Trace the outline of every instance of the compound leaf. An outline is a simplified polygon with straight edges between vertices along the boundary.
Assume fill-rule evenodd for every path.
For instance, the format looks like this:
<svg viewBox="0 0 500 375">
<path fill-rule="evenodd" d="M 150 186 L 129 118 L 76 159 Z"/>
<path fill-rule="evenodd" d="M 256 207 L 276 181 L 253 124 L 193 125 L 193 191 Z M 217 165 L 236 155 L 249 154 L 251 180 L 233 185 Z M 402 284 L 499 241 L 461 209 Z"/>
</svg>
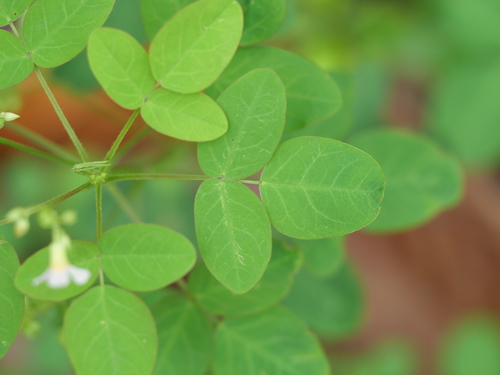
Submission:
<svg viewBox="0 0 500 375">
<path fill-rule="evenodd" d="M 251 289 L 259 280 L 262 276 L 270 259 L 272 242 L 270 224 L 263 206 L 257 196 L 245 186 L 235 181 L 214 179 L 203 182 L 196 195 L 195 206 L 196 231 L 199 247 L 203 258 L 208 268 L 220 282 L 235 293 L 244 293 Z"/>
<path fill-rule="evenodd" d="M 381 204 L 381 211 L 376 220 L 367 227 L 369 231 L 392 231 L 408 229 L 424 223 L 446 208 L 457 203 L 462 196 L 463 186 L 463 174 L 458 161 L 443 152 L 426 138 L 395 130 L 375 130 L 365 132 L 352 139 L 351 143 L 373 156 L 381 166 L 387 181 L 384 199 Z"/>
<path fill-rule="evenodd" d="M 23 30 L 23 35 L 27 48 L 31 52 L 34 63 L 39 66 L 49 68 L 58 66 L 70 60 L 83 50 L 93 29 L 100 27 L 108 17 L 114 5 L 114 0 L 36 0 L 26 14 Z"/>
<path fill-rule="evenodd" d="M 200 0 L 181 10 L 161 28 L 152 41 L 150 51 L 150 59 L 152 71 L 155 78 L 165 88 L 184 93 L 194 93 L 204 89 L 213 83 L 229 63 L 235 52 L 241 37 L 243 25 L 243 16 L 241 8 L 235 0 Z"/>
<path fill-rule="evenodd" d="M 177 295 L 171 295 L 157 302 L 152 311 L 157 324 L 159 339 L 158 357 L 153 375 L 203 375 L 208 365 L 212 352 L 212 330 L 210 322 L 205 314 L 201 311 L 191 302 Z"/>
<path fill-rule="evenodd" d="M 181 94 L 164 89 L 160 89 L 153 92 L 141 109 L 141 114 L 146 123 L 155 130 L 163 134 L 186 141 L 201 142 L 212 140 L 217 138 L 224 134 L 228 128 L 227 118 L 221 108 L 209 97 L 203 93 L 187 94 Z"/>
<path fill-rule="evenodd" d="M 44 282 L 36 286 L 33 284 L 33 280 L 45 272 L 49 266 L 49 247 L 44 248 L 32 255 L 23 263 L 16 276 L 15 281 L 17 288 L 29 296 L 38 299 L 45 300 L 58 301 L 67 299 L 76 296 L 91 287 L 98 275 L 99 265 L 97 246 L 93 243 L 86 241 L 72 241 L 71 249 L 68 252 L 68 259 L 72 265 L 89 270 L 91 272 L 91 276 L 85 285 L 77 285 L 72 282 L 65 288 L 57 289 L 52 289 Z"/>
<path fill-rule="evenodd" d="M 244 27 L 240 45 L 248 45 L 257 43 L 262 41 L 273 35 L 279 28 L 282 24 L 286 16 L 287 0 L 254 0 L 250 1 L 246 0 L 238 0 L 242 6 L 244 11 Z"/>
<path fill-rule="evenodd" d="M 341 102 L 341 92 L 329 75 L 307 60 L 293 53 L 272 47 L 257 46 L 238 50 L 228 67 L 220 77 L 206 92 L 211 97 L 216 98 L 230 85 L 243 75 L 254 69 L 267 68 L 274 70 L 283 82 L 287 95 L 287 114 L 285 131 L 291 131 L 299 129 L 308 124 L 328 118 L 340 108 Z"/>
<path fill-rule="evenodd" d="M 116 227 L 104 233 L 98 243 L 102 256 L 102 266 L 108 277 L 119 286 L 136 291 L 146 291 L 161 288 L 181 278 L 194 266 L 196 259 L 196 251 L 190 241 L 181 234 L 162 226 L 146 224 L 129 224 Z"/>
<path fill-rule="evenodd" d="M 14 286 L 14 277 L 19 267 L 19 261 L 16 253 L 12 246 L 0 236 L 0 259 L 2 260 L 0 264 L 0 359 L 5 355 L 14 341 L 23 320 L 25 299 L 23 294 Z"/>
<path fill-rule="evenodd" d="M 139 375 L 150 374 L 153 369 L 157 352 L 158 339 L 154 320 L 148 308 L 138 297 L 131 293 L 111 286 L 99 286 L 92 289 L 73 302 L 65 314 L 64 323 L 64 336 L 68 353 L 78 375 Z"/>
<path fill-rule="evenodd" d="M 198 264 L 189 277 L 189 287 L 192 292 L 198 301 L 204 308 L 212 313 L 219 315 L 246 315 L 262 311 L 274 305 L 284 298 L 288 291 L 292 283 L 292 277 L 295 273 L 300 265 L 301 261 L 300 253 L 296 250 L 286 250 L 281 243 L 274 242 L 272 256 L 268 266 L 262 277 L 256 285 L 249 292 L 242 294 L 236 294 L 227 289 L 218 281 L 214 278 L 203 263 Z"/>
<path fill-rule="evenodd" d="M 262 173 L 260 189 L 263 202 L 276 229 L 286 235 L 301 239 L 318 239 L 344 235 L 364 227 L 375 219 L 379 211 L 384 189 L 384 177 L 381 169 L 372 157 L 358 149 L 336 140 L 316 137 L 298 137 L 282 144 Z"/>
<path fill-rule="evenodd" d="M 213 368 L 214 375 L 245 375 L 268 374 L 293 375 L 329 375 L 328 363 L 318 341 L 307 329 L 302 321 L 288 311 L 282 308 L 275 308 L 260 314 L 239 318 L 228 318 L 219 325 L 216 336 L 216 344 Z"/>
<path fill-rule="evenodd" d="M 148 55 L 144 49 L 134 38 L 124 31 L 110 28 L 101 28 L 93 31 L 90 37 L 88 47 L 88 56 L 91 69 L 102 87 L 115 102 L 127 109 L 136 109 L 142 106 L 146 97 L 150 94 L 155 87 L 155 81 L 150 71 Z"/>
<path fill-rule="evenodd" d="M 3 72 L 0 76 L 0 90 L 4 89 L 17 84 L 21 82 L 31 74 L 34 68 L 33 62 L 29 58 L 25 47 L 19 39 L 7 31 L 3 30 L 0 30 L 0 71 Z"/>
<path fill-rule="evenodd" d="M 217 102 L 224 111 L 228 119 L 229 129 L 223 136 L 211 142 L 202 143 L 198 144 L 198 160 L 203 171 L 208 175 L 214 177 L 222 176 L 234 179 L 239 179 L 250 176 L 264 167 L 270 159 L 279 142 L 282 134 L 285 121 L 286 100 L 284 87 L 277 75 L 269 69 L 258 69 L 248 73 L 233 84 L 220 96 Z"/>
<path fill-rule="evenodd" d="M 0 27 L 6 26 L 11 22 L 17 19 L 29 6 L 33 0 L 0 0 Z"/>
</svg>

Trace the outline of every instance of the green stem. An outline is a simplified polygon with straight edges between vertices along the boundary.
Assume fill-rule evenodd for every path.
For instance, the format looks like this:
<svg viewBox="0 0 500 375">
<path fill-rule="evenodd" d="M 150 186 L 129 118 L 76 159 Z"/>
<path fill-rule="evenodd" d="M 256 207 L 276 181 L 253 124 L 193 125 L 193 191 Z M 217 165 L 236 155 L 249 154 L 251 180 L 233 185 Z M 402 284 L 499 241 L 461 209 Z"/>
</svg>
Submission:
<svg viewBox="0 0 500 375">
<path fill-rule="evenodd" d="M 106 185 L 106 187 L 113 197 L 122 210 L 125 212 L 132 222 L 136 223 L 140 223 L 141 221 L 138 215 L 132 206 L 121 191 L 117 188 L 115 184 L 110 183 Z"/>
<path fill-rule="evenodd" d="M 149 133 L 151 129 L 148 127 L 146 127 L 135 135 L 127 142 L 125 143 L 121 149 L 117 153 L 115 157 L 115 164 L 120 160 L 138 143 Z"/>
<path fill-rule="evenodd" d="M 22 40 L 22 39 L 20 35 L 20 34 L 15 26 L 15 24 L 11 21 L 9 21 L 9 24 L 14 34 L 17 38 Z"/>
<path fill-rule="evenodd" d="M 31 154 L 45 158 L 49 160 L 55 161 L 70 165 L 75 164 L 71 161 L 47 153 L 16 142 L 7 139 L 0 136 L 0 143 L 20 150 Z"/>
<path fill-rule="evenodd" d="M 110 182 L 114 181 L 137 180 L 154 180 L 158 179 L 165 180 L 181 180 L 202 181 L 207 180 L 213 178 L 208 176 L 204 175 L 165 174 L 157 173 L 126 173 L 122 174 L 115 174 L 108 176 L 106 180 Z"/>
<path fill-rule="evenodd" d="M 253 180 L 235 180 L 245 184 L 251 184 L 258 185 L 262 182 L 254 180 Z"/>
<path fill-rule="evenodd" d="M 6 125 L 8 128 L 23 136 L 28 139 L 63 159 L 70 161 L 73 165 L 79 162 L 75 157 L 58 145 L 44 137 L 17 123 L 7 122 Z"/>
<path fill-rule="evenodd" d="M 90 182 L 86 182 L 78 187 L 58 196 L 47 201 L 31 207 L 25 210 L 26 215 L 31 215 L 40 211 L 46 207 L 53 207 L 63 202 L 73 196 L 79 193 L 87 190 L 93 186 Z M 13 219 L 5 219 L 0 221 L 0 226 L 13 222 Z"/>
<path fill-rule="evenodd" d="M 131 127 L 140 112 L 140 109 L 136 109 L 131 116 L 121 131 L 113 144 L 111 148 L 108 152 L 105 159 L 107 161 L 111 161 L 115 155 L 121 143 Z"/>
<path fill-rule="evenodd" d="M 73 129 L 69 123 L 62 110 L 49 87 L 43 75 L 38 66 L 35 65 L 34 70 L 44 90 L 60 120 L 78 152 L 80 157 L 84 163 L 89 161 L 88 156 L 84 148 Z"/>
<path fill-rule="evenodd" d="M 102 183 L 97 183 L 95 187 L 96 207 L 96 239 L 98 242 L 101 237 L 103 224 L 102 226 Z"/>
</svg>

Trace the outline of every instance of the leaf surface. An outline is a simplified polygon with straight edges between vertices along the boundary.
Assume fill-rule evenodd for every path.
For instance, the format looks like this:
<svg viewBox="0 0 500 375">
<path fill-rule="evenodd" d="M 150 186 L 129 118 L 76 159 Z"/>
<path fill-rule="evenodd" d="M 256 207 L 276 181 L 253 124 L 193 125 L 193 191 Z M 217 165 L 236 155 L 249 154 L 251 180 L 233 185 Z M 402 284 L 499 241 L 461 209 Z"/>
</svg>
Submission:
<svg viewBox="0 0 500 375">
<path fill-rule="evenodd" d="M 55 67 L 70 60 L 83 50 L 93 29 L 100 27 L 108 17 L 114 5 L 114 0 L 36 0 L 27 12 L 24 23 L 23 34 L 24 40 L 28 49 L 32 54 L 32 59 L 36 65 L 47 68 Z"/>
<path fill-rule="evenodd" d="M 331 276 L 325 277 L 317 277 L 306 268 L 302 269 L 295 277 L 295 281 L 290 292 L 282 303 L 308 323 L 309 327 L 324 337 L 330 339 L 340 339 L 353 334 L 360 328 L 364 312 L 364 299 L 359 281 L 350 265 L 346 263 L 338 272 Z"/>
<path fill-rule="evenodd" d="M 225 113 L 228 119 L 229 129 L 223 136 L 213 141 L 198 144 L 198 160 L 203 171 L 208 175 L 214 177 L 222 176 L 234 179 L 239 179 L 250 176 L 264 167 L 270 159 L 278 144 L 283 131 L 285 120 L 286 100 L 284 87 L 279 78 L 274 72 L 268 69 L 258 69 L 248 73 L 226 89 L 217 101 Z"/>
<path fill-rule="evenodd" d="M 303 322 L 288 311 L 282 308 L 275 308 L 260 314 L 242 318 L 229 318 L 220 324 L 216 336 L 216 345 L 213 369 L 214 375 L 250 375 L 263 374 L 296 375 L 329 375 L 328 363 L 317 340 L 306 328 Z"/>
<path fill-rule="evenodd" d="M 262 276 L 270 259 L 272 242 L 270 224 L 262 204 L 256 195 L 245 186 L 235 181 L 214 179 L 203 182 L 196 194 L 195 207 L 196 232 L 200 250 L 205 263 L 212 274 L 224 285 L 235 293 L 245 293 L 256 284 Z"/>
<path fill-rule="evenodd" d="M 11 22 L 16 20 L 29 6 L 33 0 L 0 0 L 0 27 L 6 26 Z"/>
<path fill-rule="evenodd" d="M 148 308 L 138 297 L 131 293 L 111 286 L 99 286 L 92 289 L 73 302 L 65 314 L 64 323 L 64 336 L 68 353 L 78 375 L 139 375 L 150 374 L 153 369 L 157 352 L 158 339 L 154 320 Z"/>
<path fill-rule="evenodd" d="M 335 140 L 316 137 L 299 137 L 283 143 L 278 149 L 262 173 L 260 189 L 263 202 L 269 214 L 271 221 L 277 230 L 291 237 L 302 239 L 316 239 L 340 236 L 358 230 L 373 221 L 379 212 L 384 189 L 384 179 L 382 171 L 373 158 L 359 149 Z"/>
<path fill-rule="evenodd" d="M 155 87 L 155 81 L 150 71 L 148 55 L 142 46 L 130 35 L 120 30 L 108 28 L 101 28 L 93 31 L 90 37 L 88 47 L 88 56 L 91 69 L 99 82 L 109 96 L 118 104 L 127 109 L 136 109 L 142 106 L 146 97 L 150 94 Z"/>
<path fill-rule="evenodd" d="M 224 134 L 228 128 L 227 118 L 221 108 L 209 97 L 202 93 L 188 94 L 181 94 L 164 89 L 160 89 L 153 92 L 141 109 L 141 114 L 146 123 L 155 130 L 163 134 L 186 141 L 199 142 L 209 141 L 217 138 Z"/>
<path fill-rule="evenodd" d="M 213 83 L 229 63 L 235 52 L 241 37 L 243 25 L 243 16 L 241 8 L 235 0 L 200 0 L 181 10 L 161 28 L 152 41 L 150 51 L 150 59 L 153 75 L 165 88 L 184 93 L 194 93 L 204 89 Z"/>
<path fill-rule="evenodd" d="M 196 251 L 190 241 L 181 234 L 162 226 L 146 224 L 128 224 L 116 227 L 104 233 L 99 241 L 99 247 L 102 254 L 102 266 L 108 277 L 119 286 L 136 291 L 146 291 L 161 288 L 181 278 L 194 266 L 196 259 Z"/>
<path fill-rule="evenodd" d="M 68 253 L 68 258 L 71 264 L 77 267 L 84 268 L 91 272 L 91 276 L 86 284 L 82 285 L 77 285 L 72 281 L 66 288 L 58 289 L 52 289 L 44 282 L 35 287 L 32 280 L 45 272 L 49 266 L 49 247 L 44 248 L 32 255 L 23 263 L 16 276 L 15 282 L 17 287 L 24 293 L 33 298 L 44 300 L 59 301 L 67 299 L 76 296 L 91 287 L 98 275 L 99 265 L 97 246 L 91 242 L 85 241 L 72 241 L 72 246 Z"/>
<path fill-rule="evenodd" d="M 277 31 L 284 21 L 286 14 L 287 3 L 286 0 L 254 0 L 250 1 L 246 0 L 238 0 L 244 9 L 244 27 L 240 45 L 248 45 L 257 43 L 262 41 L 273 35 Z"/>
<path fill-rule="evenodd" d="M 4 73 L 0 75 L 0 90 L 13 86 L 23 81 L 32 73 L 34 66 L 28 55 L 26 49 L 20 40 L 6 30 L 0 30 L 0 72 L 8 72 L 8 74 Z"/>
<path fill-rule="evenodd" d="M 199 263 L 189 277 L 189 287 L 192 292 L 200 304 L 207 310 L 216 315 L 245 315 L 263 311 L 279 302 L 287 294 L 292 283 L 292 277 L 298 269 L 302 260 L 298 251 L 285 249 L 279 242 L 274 242 L 272 256 L 268 266 L 262 277 L 256 285 L 249 292 L 242 294 L 237 294 L 230 291 L 214 278 L 203 263 Z"/>
<path fill-rule="evenodd" d="M 359 134 L 350 141 L 353 145 L 365 151 L 374 157 L 382 168 L 387 181 L 384 199 L 381 204 L 381 211 L 376 220 L 367 227 L 369 231 L 393 231 L 402 230 L 418 226 L 426 222 L 443 210 L 457 203 L 461 198 L 463 191 L 463 173 L 457 160 L 441 151 L 435 144 L 423 137 L 395 130 L 375 130 Z"/>
<path fill-rule="evenodd" d="M 12 246 L 0 236 L 0 259 L 2 260 L 0 264 L 0 359 L 5 355 L 14 341 L 23 320 L 25 299 L 23 294 L 14 286 L 14 277 L 19 267 L 19 261 L 16 253 Z"/>
<path fill-rule="evenodd" d="M 157 33 L 167 21 L 173 17 L 176 13 L 196 0 L 141 0 L 140 5 L 142 18 L 145 30 L 149 40 L 152 40 Z"/>
<path fill-rule="evenodd" d="M 274 70 L 284 84 L 287 95 L 287 112 L 285 132 L 299 129 L 308 124 L 328 118 L 340 109 L 341 101 L 341 94 L 336 84 L 329 75 L 307 60 L 293 53 L 272 47 L 258 46 L 238 50 L 230 64 L 219 78 L 206 92 L 211 97 L 216 98 L 229 86 L 240 77 L 252 70 L 260 68 L 268 68 Z"/>
<path fill-rule="evenodd" d="M 205 314 L 201 311 L 191 302 L 179 296 L 170 295 L 157 303 L 152 311 L 158 328 L 159 342 L 158 357 L 153 375 L 203 375 L 207 367 L 212 353 L 213 342 L 213 334 L 210 322 Z"/>
</svg>

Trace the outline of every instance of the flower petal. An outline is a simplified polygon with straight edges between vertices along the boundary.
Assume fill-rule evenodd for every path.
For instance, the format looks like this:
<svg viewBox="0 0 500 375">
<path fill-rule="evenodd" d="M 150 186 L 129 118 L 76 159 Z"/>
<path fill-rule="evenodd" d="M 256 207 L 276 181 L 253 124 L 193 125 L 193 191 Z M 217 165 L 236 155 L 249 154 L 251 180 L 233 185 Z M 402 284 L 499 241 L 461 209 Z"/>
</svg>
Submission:
<svg viewBox="0 0 500 375">
<path fill-rule="evenodd" d="M 50 275 L 47 282 L 48 286 L 53 289 L 61 289 L 67 287 L 70 283 L 70 271 L 69 267 L 59 270 L 52 270 L 50 271 Z"/>
<path fill-rule="evenodd" d="M 49 279 L 51 272 L 51 270 L 49 269 L 47 270 L 39 276 L 37 277 L 32 280 L 32 284 L 33 286 L 37 286 L 46 281 Z"/>
<path fill-rule="evenodd" d="M 88 269 L 76 267 L 77 266 L 70 265 L 69 268 L 69 272 L 73 281 L 76 285 L 83 285 L 87 283 L 91 276 L 91 272 Z"/>
</svg>

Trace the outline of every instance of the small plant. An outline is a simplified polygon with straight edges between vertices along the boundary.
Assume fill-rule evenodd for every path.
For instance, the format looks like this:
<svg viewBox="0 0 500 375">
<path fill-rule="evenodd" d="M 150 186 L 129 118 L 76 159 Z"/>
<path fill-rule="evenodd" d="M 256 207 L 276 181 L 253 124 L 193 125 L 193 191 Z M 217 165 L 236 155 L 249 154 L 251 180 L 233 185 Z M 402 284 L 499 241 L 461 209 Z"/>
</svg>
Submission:
<svg viewBox="0 0 500 375">
<path fill-rule="evenodd" d="M 307 326 L 327 337 L 342 337 L 359 324 L 361 296 L 354 272 L 343 257 L 343 236 L 366 226 L 373 231 L 402 230 L 425 221 L 460 198 L 462 178 L 458 163 L 422 137 L 396 131 L 372 131 L 352 138 L 351 145 L 324 136 L 331 117 L 341 109 L 341 93 L 334 79 L 307 60 L 288 51 L 268 46 L 254 46 L 276 33 L 286 14 L 286 0 L 222 0 L 176 1 L 142 0 L 141 7 L 145 29 L 151 41 L 149 52 L 127 32 L 102 26 L 113 8 L 114 0 L 0 0 L 0 26 L 8 25 L 12 31 L 0 30 L 0 90 L 16 85 L 35 72 L 76 149 L 79 157 L 33 133 L 29 136 L 47 151 L 39 151 L 1 137 L 0 142 L 68 166 L 68 172 L 86 176 L 87 181 L 62 195 L 33 206 L 12 208 L 0 225 L 13 223 L 16 236 L 25 236 L 36 213 L 39 227 L 51 231 L 51 243 L 20 264 L 11 244 L 0 240 L 0 297 L 7 301 L 0 310 L 0 357 L 6 354 L 23 321 L 25 300 L 62 301 L 64 316 L 62 340 L 77 374 L 181 374 L 186 375 L 329 374 L 329 365 L 319 342 Z M 41 68 L 54 68 L 72 59 L 86 47 L 91 70 L 110 99 L 133 112 L 105 156 L 89 155 L 52 93 Z M 161 225 L 140 223 L 131 215 L 132 222 L 103 231 L 103 187 L 118 195 L 116 182 L 158 180 L 200 181 L 194 209 L 197 248 L 185 235 Z M 132 171 L 116 165 L 140 137 L 122 144 L 138 115 L 156 132 L 187 142 L 197 142 L 197 158 L 203 174 L 149 173 L 147 164 Z M 97 227 L 94 242 L 71 239 L 64 227 L 78 224 L 76 211 L 57 212 L 57 206 L 73 196 L 94 189 Z M 308 290 L 321 289 L 329 294 L 336 279 L 352 300 L 341 322 L 322 321 L 313 311 L 322 301 L 308 296 Z M 1 107 L 1 123 L 16 130 L 18 116 Z M 294 277 L 301 289 L 290 290 Z M 288 309 L 278 306 L 285 297 Z M 387 177 L 387 199 L 382 202 Z M 126 212 L 131 204 L 123 203 Z"/>
</svg>

